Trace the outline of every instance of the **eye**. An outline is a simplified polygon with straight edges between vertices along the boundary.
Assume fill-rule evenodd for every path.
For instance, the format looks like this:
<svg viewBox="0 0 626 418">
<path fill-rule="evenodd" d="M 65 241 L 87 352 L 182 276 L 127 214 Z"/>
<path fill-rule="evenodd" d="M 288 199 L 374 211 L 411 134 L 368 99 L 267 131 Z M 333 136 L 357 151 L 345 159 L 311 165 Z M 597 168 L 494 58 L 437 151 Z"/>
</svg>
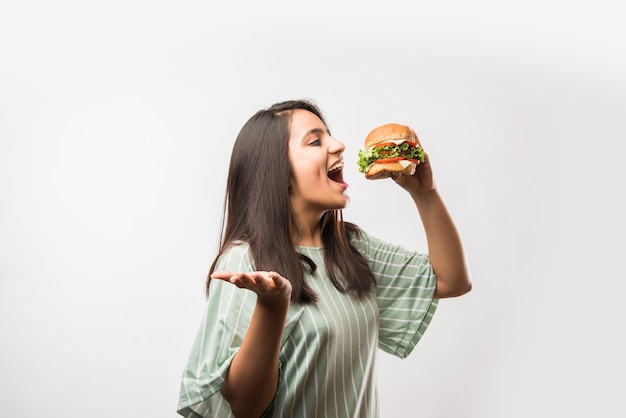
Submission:
<svg viewBox="0 0 626 418">
<path fill-rule="evenodd" d="M 311 146 L 320 146 L 321 144 L 321 140 L 318 138 L 308 144 Z"/>
</svg>

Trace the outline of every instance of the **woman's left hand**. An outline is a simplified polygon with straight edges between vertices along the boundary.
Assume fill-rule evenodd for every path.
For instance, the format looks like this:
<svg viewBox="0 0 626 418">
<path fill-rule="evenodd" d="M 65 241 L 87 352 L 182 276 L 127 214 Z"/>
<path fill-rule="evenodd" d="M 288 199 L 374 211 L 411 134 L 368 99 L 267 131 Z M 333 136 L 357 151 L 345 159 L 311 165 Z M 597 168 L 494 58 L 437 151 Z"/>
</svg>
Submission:
<svg viewBox="0 0 626 418">
<path fill-rule="evenodd" d="M 391 177 L 395 182 L 406 190 L 412 195 L 435 190 L 436 188 L 428 154 L 424 152 L 424 162 L 417 165 L 414 175 L 407 175 L 392 173 Z M 412 130 L 414 138 L 419 143 L 419 139 L 413 130 Z"/>
<path fill-rule="evenodd" d="M 411 175 L 392 173 L 391 177 L 395 182 L 406 190 L 411 194 L 417 194 L 423 192 L 431 191 L 436 189 L 428 154 L 425 153 L 424 157 L 424 162 L 419 164 L 416 168 L 415 173 Z"/>
</svg>

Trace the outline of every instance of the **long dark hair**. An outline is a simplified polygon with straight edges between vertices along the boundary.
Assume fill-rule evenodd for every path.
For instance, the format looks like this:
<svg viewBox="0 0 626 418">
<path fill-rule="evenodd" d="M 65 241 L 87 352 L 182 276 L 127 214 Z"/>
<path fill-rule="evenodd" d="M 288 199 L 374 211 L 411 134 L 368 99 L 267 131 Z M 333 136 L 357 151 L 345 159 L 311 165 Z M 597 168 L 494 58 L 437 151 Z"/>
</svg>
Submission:
<svg viewBox="0 0 626 418">
<path fill-rule="evenodd" d="M 304 280 L 304 268 L 313 271 L 317 268 L 310 258 L 298 253 L 293 239 L 297 236 L 296 215 L 290 203 L 289 186 L 292 176 L 292 169 L 288 155 L 288 143 L 292 112 L 299 109 L 310 111 L 326 123 L 320 110 L 314 102 L 309 100 L 290 100 L 275 104 L 254 114 L 243 126 L 233 146 L 230 163 L 224 205 L 224 217 L 218 253 L 211 266 L 206 286 L 207 296 L 209 291 L 210 275 L 215 269 L 219 258 L 229 246 L 238 241 L 244 241 L 249 244 L 255 269 L 277 271 L 292 282 L 292 302 L 309 303 L 317 300 L 317 296 Z M 322 215 L 321 225 L 325 267 L 334 286 L 343 292 L 349 292 L 359 297 L 369 293 L 376 282 L 364 258 L 349 242 L 360 231 L 355 225 L 343 221 L 341 210 L 330 210 Z"/>
</svg>

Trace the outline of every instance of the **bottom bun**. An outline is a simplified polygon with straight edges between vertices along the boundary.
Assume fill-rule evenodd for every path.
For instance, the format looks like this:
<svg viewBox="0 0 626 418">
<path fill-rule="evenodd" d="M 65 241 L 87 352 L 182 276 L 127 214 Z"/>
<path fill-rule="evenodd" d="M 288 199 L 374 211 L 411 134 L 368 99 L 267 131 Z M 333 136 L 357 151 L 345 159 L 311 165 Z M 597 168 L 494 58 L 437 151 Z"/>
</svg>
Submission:
<svg viewBox="0 0 626 418">
<path fill-rule="evenodd" d="M 392 173 L 395 173 L 407 175 L 413 175 L 415 172 L 417 164 L 412 162 L 411 164 L 405 167 L 405 166 L 398 162 L 392 162 L 388 163 L 373 163 L 365 173 L 365 177 L 370 180 L 381 179 L 385 178 L 390 177 Z"/>
</svg>

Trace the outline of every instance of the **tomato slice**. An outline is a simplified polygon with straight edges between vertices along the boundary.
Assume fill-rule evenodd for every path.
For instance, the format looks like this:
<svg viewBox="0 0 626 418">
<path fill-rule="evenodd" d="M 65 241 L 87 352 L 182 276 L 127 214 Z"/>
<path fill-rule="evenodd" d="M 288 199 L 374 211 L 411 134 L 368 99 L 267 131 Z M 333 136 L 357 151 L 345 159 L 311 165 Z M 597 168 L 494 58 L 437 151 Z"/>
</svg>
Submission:
<svg viewBox="0 0 626 418">
<path fill-rule="evenodd" d="M 376 160 L 376 163 L 386 163 L 395 162 L 405 159 L 402 157 L 392 157 L 394 158 L 390 158 L 380 159 Z"/>
</svg>

